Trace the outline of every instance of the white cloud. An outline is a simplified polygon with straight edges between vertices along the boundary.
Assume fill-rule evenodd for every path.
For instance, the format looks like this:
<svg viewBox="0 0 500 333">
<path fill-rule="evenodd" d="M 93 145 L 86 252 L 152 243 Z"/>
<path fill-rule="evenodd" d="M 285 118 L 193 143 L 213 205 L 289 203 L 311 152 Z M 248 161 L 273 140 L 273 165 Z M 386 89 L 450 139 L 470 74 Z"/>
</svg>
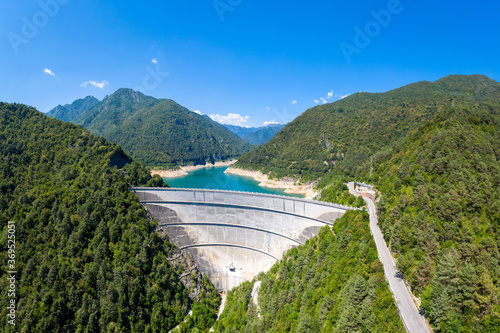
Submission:
<svg viewBox="0 0 500 333">
<path fill-rule="evenodd" d="M 268 112 L 272 109 L 270 107 L 266 107 L 266 109 Z"/>
<path fill-rule="evenodd" d="M 152 61 L 152 63 L 157 64 L 158 62 L 156 58 L 153 58 Z"/>
<path fill-rule="evenodd" d="M 54 73 L 49 69 L 48 68 L 44 68 L 43 72 L 52 76 L 55 76 L 55 73 Z"/>
<path fill-rule="evenodd" d="M 80 85 L 81 87 L 86 88 L 87 85 L 89 84 L 97 88 L 104 89 L 105 86 L 109 84 L 109 82 L 105 80 L 101 81 L 103 82 L 99 82 L 92 80 L 84 82 Z"/>
<path fill-rule="evenodd" d="M 263 124 L 263 126 L 273 125 L 275 124 L 279 124 L 278 122 L 274 121 L 265 121 Z"/>
<path fill-rule="evenodd" d="M 244 127 L 250 117 L 248 116 L 243 116 L 239 114 L 230 113 L 226 116 L 215 114 L 209 115 L 210 118 L 215 121 L 222 124 L 238 126 Z"/>
<path fill-rule="evenodd" d="M 342 99 L 350 95 L 351 94 L 348 94 L 341 96 L 337 94 L 334 94 L 333 90 L 331 90 L 331 91 L 327 93 L 327 98 L 321 97 L 319 99 L 315 99 L 314 102 L 316 104 L 320 104 L 320 102 L 323 104 L 329 103 L 327 102 L 332 99 L 335 100 Z"/>
<path fill-rule="evenodd" d="M 193 110 L 192 112 L 196 113 L 200 115 L 203 114 L 198 110 Z"/>
<path fill-rule="evenodd" d="M 296 100 L 294 100 L 290 103 L 293 105 L 298 103 L 298 101 Z"/>
</svg>

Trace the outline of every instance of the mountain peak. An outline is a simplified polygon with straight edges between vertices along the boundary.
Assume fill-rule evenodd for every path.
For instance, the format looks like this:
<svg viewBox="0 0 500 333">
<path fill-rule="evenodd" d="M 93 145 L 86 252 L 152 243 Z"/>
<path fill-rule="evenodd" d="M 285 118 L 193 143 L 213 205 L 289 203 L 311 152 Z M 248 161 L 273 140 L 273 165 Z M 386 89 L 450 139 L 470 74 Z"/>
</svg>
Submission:
<svg viewBox="0 0 500 333">
<path fill-rule="evenodd" d="M 52 109 L 47 113 L 48 116 L 59 119 L 63 121 L 71 121 L 87 111 L 92 108 L 100 102 L 98 99 L 93 96 L 89 95 L 84 98 L 76 100 L 72 104 L 59 105 Z"/>
<path fill-rule="evenodd" d="M 475 74 L 473 75 L 450 75 L 433 82 L 433 85 L 437 88 L 445 92 L 458 96 L 471 97 L 479 99 L 483 99 L 500 100 L 500 83 L 484 75 Z"/>
<path fill-rule="evenodd" d="M 459 101 L 465 105 L 473 105 L 478 102 L 500 102 L 500 83 L 482 75 L 451 75 L 434 82 L 426 81 L 415 82 L 396 89 L 380 93 L 357 93 L 347 98 L 331 103 L 316 106 L 307 110 L 285 127 L 267 143 L 238 158 L 237 167 L 269 172 L 273 175 L 297 177 L 304 174 L 310 179 L 314 177 L 319 178 L 330 172 L 340 170 L 349 173 L 356 169 L 381 147 L 386 147 L 432 119 L 441 111 L 452 105 L 451 100 Z"/>
<path fill-rule="evenodd" d="M 85 112 L 81 112 L 79 116 L 70 121 L 76 124 L 81 125 L 93 133 L 104 137 L 119 144 L 134 157 L 151 166 L 171 167 L 184 164 L 203 164 L 207 161 L 223 160 L 236 157 L 250 150 L 251 145 L 210 119 L 192 112 L 170 99 L 158 99 L 128 88 L 120 88 Z"/>
<path fill-rule="evenodd" d="M 471 82 L 479 82 L 498 83 L 498 82 L 492 79 L 487 76 L 480 74 L 465 75 L 459 74 L 451 74 L 434 81 L 434 83 L 458 82 L 466 83 Z"/>
<path fill-rule="evenodd" d="M 132 102 L 140 102 L 146 100 L 153 100 L 154 98 L 155 97 L 148 96 L 138 91 L 128 88 L 120 88 L 110 95 L 106 96 L 102 102 L 106 102 L 112 100 L 119 100 Z"/>
</svg>

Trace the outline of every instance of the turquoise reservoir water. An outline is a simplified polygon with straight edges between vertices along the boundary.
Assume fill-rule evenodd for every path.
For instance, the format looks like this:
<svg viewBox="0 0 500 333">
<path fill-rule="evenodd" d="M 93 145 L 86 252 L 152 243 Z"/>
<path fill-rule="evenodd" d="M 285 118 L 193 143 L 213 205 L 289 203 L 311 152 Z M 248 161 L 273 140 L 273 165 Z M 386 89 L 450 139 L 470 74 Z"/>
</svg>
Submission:
<svg viewBox="0 0 500 333">
<path fill-rule="evenodd" d="M 304 195 L 296 194 L 288 194 L 284 192 L 284 189 L 278 189 L 263 187 L 259 186 L 259 182 L 255 181 L 253 178 L 240 176 L 231 174 L 225 174 L 224 171 L 229 167 L 218 167 L 204 168 L 188 172 L 188 175 L 180 178 L 163 178 L 171 187 L 184 188 L 214 189 L 264 193 L 275 194 L 298 197 L 304 197 Z"/>
</svg>

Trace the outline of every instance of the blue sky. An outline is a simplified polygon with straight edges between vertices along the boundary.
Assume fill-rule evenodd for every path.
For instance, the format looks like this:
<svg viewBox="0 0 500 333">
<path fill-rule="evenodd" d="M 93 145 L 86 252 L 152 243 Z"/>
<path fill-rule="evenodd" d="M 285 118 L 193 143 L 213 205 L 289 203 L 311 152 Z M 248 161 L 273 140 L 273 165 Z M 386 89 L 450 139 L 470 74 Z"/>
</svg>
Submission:
<svg viewBox="0 0 500 333">
<path fill-rule="evenodd" d="M 100 99 L 122 87 L 132 88 L 158 98 L 169 98 L 192 110 L 198 110 L 219 120 L 246 126 L 259 126 L 266 122 L 288 122 L 310 107 L 360 91 L 382 92 L 419 80 L 435 80 L 450 74 L 483 74 L 500 81 L 500 19 L 500 1 L 479 1 L 475 2 L 400 0 L 346 1 L 180 0 L 107 1 L 87 0 L 3 1 L 0 16 L 0 101 L 25 103 L 45 112 L 59 104 L 66 104 L 90 94 Z"/>
</svg>

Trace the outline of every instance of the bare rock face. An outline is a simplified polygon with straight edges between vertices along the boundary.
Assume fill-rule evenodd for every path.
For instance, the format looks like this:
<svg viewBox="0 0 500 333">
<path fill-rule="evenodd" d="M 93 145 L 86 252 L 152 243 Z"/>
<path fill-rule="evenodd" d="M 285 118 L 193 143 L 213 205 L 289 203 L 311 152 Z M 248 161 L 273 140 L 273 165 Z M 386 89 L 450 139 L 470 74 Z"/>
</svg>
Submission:
<svg viewBox="0 0 500 333">
<path fill-rule="evenodd" d="M 169 261 L 176 271 L 180 273 L 179 277 L 181 281 L 185 286 L 188 291 L 188 297 L 193 301 L 199 301 L 199 297 L 201 290 L 203 282 L 204 277 L 198 269 L 197 265 L 193 260 L 188 253 L 182 251 L 176 246 L 172 257 L 168 258 Z"/>
</svg>

